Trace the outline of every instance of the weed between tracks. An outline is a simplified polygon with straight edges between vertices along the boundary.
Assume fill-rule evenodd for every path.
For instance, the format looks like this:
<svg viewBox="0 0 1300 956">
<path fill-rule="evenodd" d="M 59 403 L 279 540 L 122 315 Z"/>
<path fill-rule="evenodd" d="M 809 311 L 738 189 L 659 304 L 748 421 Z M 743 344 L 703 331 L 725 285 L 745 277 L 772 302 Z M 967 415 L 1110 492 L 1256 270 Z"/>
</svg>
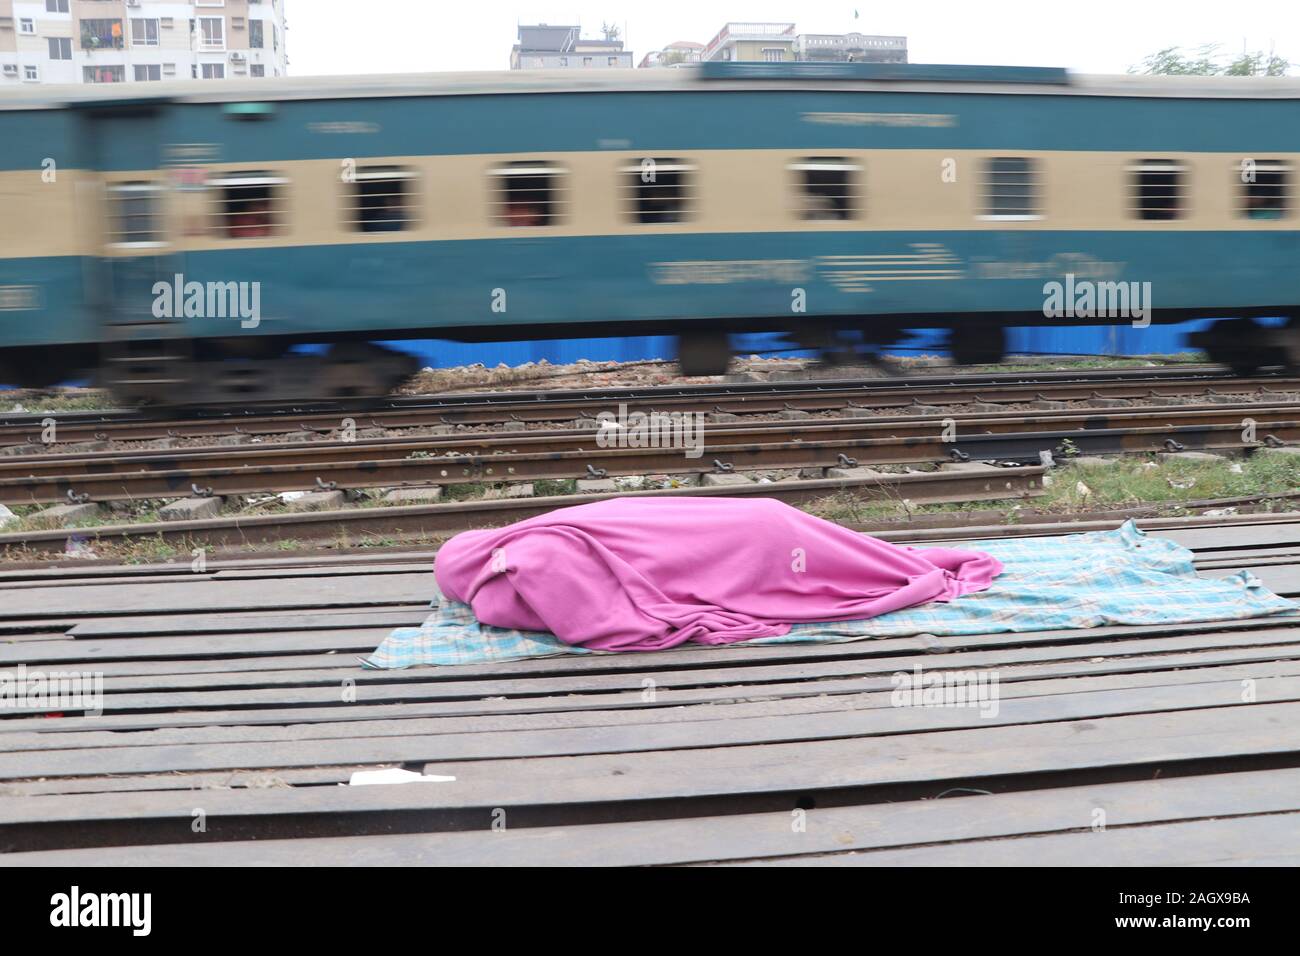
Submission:
<svg viewBox="0 0 1300 956">
<path fill-rule="evenodd" d="M 1013 524 L 1022 513 L 1069 515 L 1113 508 L 1149 505 L 1172 517 L 1190 513 L 1186 503 L 1214 499 L 1280 495 L 1300 491 L 1300 456 L 1262 453 L 1246 459 L 1224 459 L 1208 461 L 1138 457 L 1104 460 L 1070 461 L 1049 473 L 1044 494 L 1036 498 L 933 504 L 918 504 L 901 500 L 867 500 L 848 490 L 811 503 L 804 508 L 815 515 L 846 524 L 891 521 L 904 522 L 922 516 L 956 515 L 980 512 L 1003 512 L 1003 521 Z M 1251 511 L 1285 511 L 1300 507 L 1300 502 L 1281 501 L 1266 501 L 1252 507 Z"/>
</svg>

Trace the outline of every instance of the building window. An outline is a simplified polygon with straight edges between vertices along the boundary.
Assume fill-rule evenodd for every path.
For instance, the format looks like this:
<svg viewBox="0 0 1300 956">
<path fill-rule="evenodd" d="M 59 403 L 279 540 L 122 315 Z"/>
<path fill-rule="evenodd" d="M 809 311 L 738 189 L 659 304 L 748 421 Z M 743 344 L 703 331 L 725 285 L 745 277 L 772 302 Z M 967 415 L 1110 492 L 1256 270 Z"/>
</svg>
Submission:
<svg viewBox="0 0 1300 956">
<path fill-rule="evenodd" d="M 368 166 L 357 168 L 351 192 L 347 224 L 352 231 L 372 233 L 405 231 L 413 227 L 417 221 L 414 197 L 415 171 L 407 167 L 393 166 Z"/>
<path fill-rule="evenodd" d="M 251 49 L 262 49 L 264 44 L 263 22 L 259 19 L 250 19 L 248 24 L 249 30 L 249 45 Z"/>
<path fill-rule="evenodd" d="M 39 67 L 32 65 L 24 65 L 24 80 L 28 82 L 39 82 Z"/>
<path fill-rule="evenodd" d="M 783 50 L 780 48 L 762 48 L 762 59 L 767 62 L 779 62 L 783 61 Z"/>
<path fill-rule="evenodd" d="M 109 206 L 110 243 L 114 245 L 152 245 L 162 241 L 161 218 L 159 212 L 161 190 L 156 184 L 147 182 L 110 183 L 107 190 Z"/>
<path fill-rule="evenodd" d="M 225 64 L 219 64 L 205 63 L 201 65 L 201 73 L 202 79 L 225 79 Z"/>
<path fill-rule="evenodd" d="M 261 238 L 281 234 L 284 224 L 284 189 L 287 181 L 264 171 L 237 171 L 207 182 L 214 196 L 214 232 L 219 237 L 233 239 L 248 239 Z"/>
<path fill-rule="evenodd" d="M 796 177 L 799 189 L 799 217 L 806 221 L 821 222 L 847 221 L 859 216 L 861 166 L 844 157 L 823 157 L 805 157 L 790 167 Z"/>
<path fill-rule="evenodd" d="M 696 168 L 678 159 L 649 157 L 622 168 L 626 183 L 625 199 L 629 218 L 634 222 L 645 224 L 664 224 L 685 222 L 688 218 L 692 199 L 692 178 Z"/>
<path fill-rule="evenodd" d="M 80 40 L 82 49 L 122 49 L 124 45 L 122 23 L 121 19 L 81 19 L 80 24 Z"/>
<path fill-rule="evenodd" d="M 618 57 L 612 56 L 607 58 L 607 66 L 614 67 L 618 66 Z"/>
<path fill-rule="evenodd" d="M 584 56 L 582 64 L 585 68 L 593 65 L 593 58 L 589 56 Z"/>
<path fill-rule="evenodd" d="M 199 49 L 207 51 L 220 51 L 225 49 L 224 22 L 222 17 L 205 17 L 198 17 L 199 43 Z"/>
<path fill-rule="evenodd" d="M 1 65 L 0 66 L 0 75 L 17 78 L 18 74 L 18 69 L 17 64 L 6 63 Z"/>
<path fill-rule="evenodd" d="M 564 204 L 563 169 L 546 163 L 524 161 L 511 163 L 492 169 L 489 174 L 496 180 L 495 220 L 498 225 L 509 227 L 534 227 L 554 225 L 561 221 Z"/>
<path fill-rule="evenodd" d="M 19 33 L 25 35 L 35 35 L 34 19 L 30 18 L 19 18 Z"/>
<path fill-rule="evenodd" d="M 559 63 L 561 67 L 568 67 L 569 61 L 567 56 L 563 56 L 559 58 Z"/>
<path fill-rule="evenodd" d="M 1006 219 L 1039 219 L 1039 184 L 1036 160 L 1022 157 L 995 157 L 983 161 L 983 216 L 987 218 Z"/>
<path fill-rule="evenodd" d="M 124 66 L 89 66 L 83 67 L 83 82 L 88 83 L 119 83 L 125 81 Z"/>
<path fill-rule="evenodd" d="M 265 77 L 265 69 L 264 65 L 258 64 L 250 64 L 250 75 L 253 77 Z"/>
<path fill-rule="evenodd" d="M 65 37 L 49 37 L 47 40 L 50 60 L 72 60 L 72 43 L 71 38 Z"/>
<path fill-rule="evenodd" d="M 1285 218 L 1290 211 L 1292 167 L 1284 162 L 1268 160 L 1247 160 L 1239 167 L 1235 167 L 1241 174 L 1240 215 L 1251 220 L 1277 220 Z"/>
<path fill-rule="evenodd" d="M 159 46 L 159 23 L 158 19 L 138 18 L 132 18 L 130 22 L 131 26 L 131 41 L 133 46 Z"/>
<path fill-rule="evenodd" d="M 133 68 L 135 81 L 161 81 L 161 66 L 157 64 L 150 65 L 135 65 Z"/>
<path fill-rule="evenodd" d="M 1182 218 L 1185 213 L 1185 168 L 1175 160 L 1143 160 L 1130 168 L 1132 188 L 1132 207 L 1135 218 L 1146 220 L 1174 220 Z"/>
<path fill-rule="evenodd" d="M 69 0 L 45 0 L 45 7 L 47 12 L 60 13 L 69 13 Z"/>
</svg>

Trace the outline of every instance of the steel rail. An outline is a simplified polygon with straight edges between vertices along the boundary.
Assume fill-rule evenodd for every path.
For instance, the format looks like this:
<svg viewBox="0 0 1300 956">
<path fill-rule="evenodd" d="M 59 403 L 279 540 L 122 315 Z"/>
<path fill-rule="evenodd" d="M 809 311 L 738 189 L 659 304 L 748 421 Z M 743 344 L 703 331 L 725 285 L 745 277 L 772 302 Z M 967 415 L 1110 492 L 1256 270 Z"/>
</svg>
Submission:
<svg viewBox="0 0 1300 956">
<path fill-rule="evenodd" d="M 0 424 L 0 445 L 40 444 L 46 419 L 53 419 L 57 441 L 123 440 L 140 441 L 239 434 L 252 436 L 339 429 L 346 418 L 360 427 L 392 428 L 562 421 L 593 417 L 601 411 L 616 412 L 621 404 L 629 411 L 697 411 L 742 414 L 774 414 L 785 410 L 826 411 L 856 406 L 872 409 L 1007 402 L 1031 402 L 1041 398 L 1060 400 L 1176 398 L 1196 394 L 1300 391 L 1300 377 L 1244 378 L 1228 376 L 1160 376 L 1148 374 L 1039 381 L 1022 377 L 1011 381 L 969 382 L 958 377 L 920 384 L 892 379 L 837 383 L 809 382 L 729 384 L 686 393 L 681 388 L 593 390 L 581 393 L 540 393 L 522 396 L 507 392 L 450 401 L 440 399 L 379 408 L 324 411 L 288 409 L 279 412 L 163 420 L 101 415 L 87 418 L 51 415 Z"/>
<path fill-rule="evenodd" d="M 976 472 L 959 471 L 889 476 L 869 479 L 796 481 L 708 488 L 696 487 L 647 491 L 466 502 L 443 504 L 220 518 L 190 521 L 116 525 L 0 534 L 0 552 L 15 554 L 63 551 L 71 534 L 86 542 L 124 543 L 144 538 L 166 542 L 221 547 L 254 546 L 288 540 L 331 542 L 340 540 L 409 539 L 505 524 L 561 508 L 616 497 L 770 497 L 793 503 L 816 500 L 850 488 L 869 500 L 907 500 L 916 504 L 1002 500 L 1041 494 L 1042 467 L 1022 467 Z"/>
<path fill-rule="evenodd" d="M 155 498 L 246 495 L 325 488 L 329 490 L 509 482 L 655 474 L 698 474 L 774 468 L 787 469 L 916 464 L 972 460 L 1038 461 L 1041 454 L 1108 454 L 1191 450 L 1242 451 L 1263 445 L 1300 443 L 1300 417 L 1293 408 L 1289 419 L 1264 418 L 1255 424 L 1256 440 L 1248 439 L 1240 421 L 1206 422 L 1189 415 L 1188 423 L 1170 424 L 1168 416 L 1154 424 L 1098 428 L 1060 427 L 1034 431 L 993 431 L 946 434 L 940 423 L 931 423 L 926 433 L 908 436 L 868 437 L 871 429 L 800 430 L 796 440 L 754 441 L 726 444 L 712 437 L 695 457 L 687 457 L 683 448 L 594 447 L 562 451 L 514 451 L 501 454 L 460 454 L 423 457 L 350 459 L 190 468 L 11 477 L 0 477 L 0 500 L 10 505 L 82 501 L 108 502 Z"/>
<path fill-rule="evenodd" d="M 107 451 L 72 454 L 43 454 L 0 458 L 0 479 L 113 474 L 126 472 L 196 470 L 237 466 L 355 462 L 401 459 L 422 453 L 445 455 L 448 451 L 484 455 L 513 452 L 550 453 L 591 449 L 599 430 L 571 428 L 551 431 L 473 432 L 451 435 L 381 438 L 350 442 L 337 440 L 251 444 L 231 447 L 197 446 L 176 449 L 121 452 Z M 1244 425 L 1249 418 L 1264 441 L 1269 423 L 1300 416 L 1299 402 L 1276 405 L 1249 403 L 1106 410 L 1044 411 L 834 419 L 813 419 L 788 422 L 761 420 L 705 424 L 703 435 L 708 443 L 720 445 L 847 438 L 923 438 L 951 427 L 959 442 L 967 435 L 1054 431 L 1097 430 L 1118 427 L 1206 424 Z"/>
</svg>

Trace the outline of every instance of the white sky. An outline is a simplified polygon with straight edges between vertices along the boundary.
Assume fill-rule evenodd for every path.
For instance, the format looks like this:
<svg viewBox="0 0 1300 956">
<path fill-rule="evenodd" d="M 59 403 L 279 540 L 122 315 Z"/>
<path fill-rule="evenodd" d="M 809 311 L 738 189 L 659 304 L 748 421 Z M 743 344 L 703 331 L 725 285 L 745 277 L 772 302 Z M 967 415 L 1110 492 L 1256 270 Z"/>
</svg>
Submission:
<svg viewBox="0 0 1300 956">
<path fill-rule="evenodd" d="M 584 36 L 597 37 L 602 20 L 618 23 L 637 63 L 644 53 L 680 39 L 707 43 L 726 21 L 794 21 L 799 32 L 857 32 L 907 36 L 911 62 L 1063 66 L 1082 72 L 1119 73 L 1162 47 L 1222 43 L 1226 51 L 1274 48 L 1300 67 L 1300 0 L 893 0 L 887 3 L 859 0 L 647 0 L 374 0 L 286 0 L 290 75 L 483 70 L 506 69 L 518 23 L 581 24 Z"/>
</svg>

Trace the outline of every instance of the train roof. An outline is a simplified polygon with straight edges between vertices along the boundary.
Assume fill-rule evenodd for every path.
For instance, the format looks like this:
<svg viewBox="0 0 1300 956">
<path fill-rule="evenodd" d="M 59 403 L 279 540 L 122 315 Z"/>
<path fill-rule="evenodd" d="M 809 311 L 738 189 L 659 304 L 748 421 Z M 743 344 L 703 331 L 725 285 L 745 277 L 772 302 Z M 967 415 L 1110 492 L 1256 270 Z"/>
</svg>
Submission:
<svg viewBox="0 0 1300 956">
<path fill-rule="evenodd" d="M 929 64 L 787 63 L 732 62 L 671 69 L 603 69 L 587 71 L 520 70 L 516 71 L 265 78 L 238 80 L 171 81 L 142 84 L 87 84 L 34 86 L 0 91 L 0 111 L 151 102 L 208 103 L 331 99 L 548 93 L 597 93 L 714 90 L 796 89 L 958 93 L 987 93 L 1155 98 L 1300 99 L 1300 77 L 1161 76 L 1076 74 L 1060 68 Z"/>
</svg>

